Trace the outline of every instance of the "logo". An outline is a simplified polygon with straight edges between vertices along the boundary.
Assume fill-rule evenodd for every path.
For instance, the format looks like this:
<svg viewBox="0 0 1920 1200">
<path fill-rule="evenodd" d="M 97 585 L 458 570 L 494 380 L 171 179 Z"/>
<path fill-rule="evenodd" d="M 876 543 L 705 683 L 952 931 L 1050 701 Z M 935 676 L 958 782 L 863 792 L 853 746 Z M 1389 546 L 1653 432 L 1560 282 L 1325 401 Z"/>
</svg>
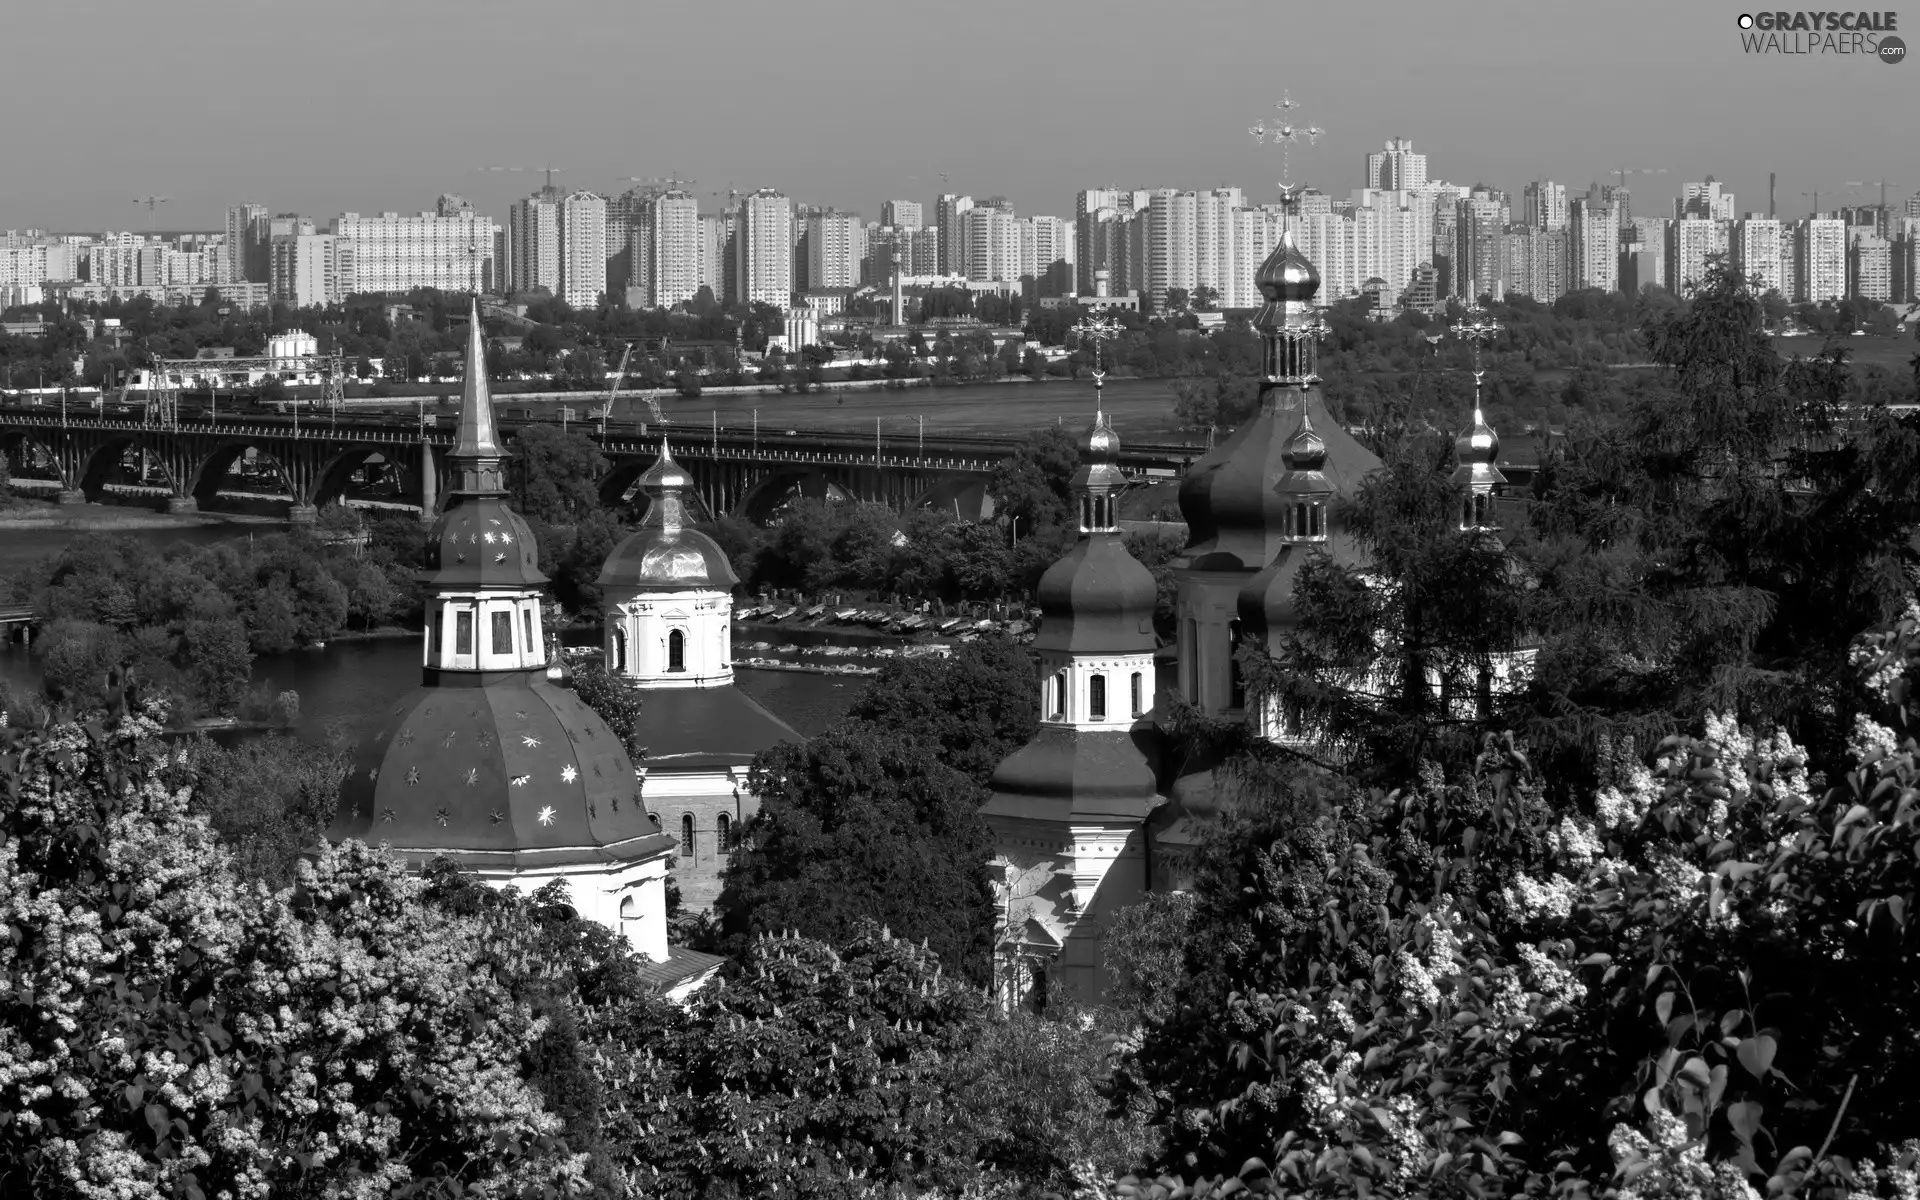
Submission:
<svg viewBox="0 0 1920 1200">
<path fill-rule="evenodd" d="M 1803 12 L 1776 11 L 1740 14 L 1736 19 L 1743 51 L 1748 54 L 1804 56 L 1855 55 L 1890 63 L 1903 62 L 1907 51 L 1902 39 L 1894 35 L 1897 28 L 1897 12 Z"/>
</svg>

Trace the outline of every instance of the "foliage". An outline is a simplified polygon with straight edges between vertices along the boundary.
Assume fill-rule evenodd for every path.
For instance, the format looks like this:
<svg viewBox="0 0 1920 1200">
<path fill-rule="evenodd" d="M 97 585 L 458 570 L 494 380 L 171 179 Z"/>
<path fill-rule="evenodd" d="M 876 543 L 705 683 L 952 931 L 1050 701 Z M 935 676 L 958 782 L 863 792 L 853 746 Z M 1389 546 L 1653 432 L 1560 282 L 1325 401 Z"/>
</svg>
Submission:
<svg viewBox="0 0 1920 1200">
<path fill-rule="evenodd" d="M 572 669 L 572 681 L 575 692 L 613 731 L 636 763 L 643 757 L 646 748 L 637 744 L 637 728 L 643 705 L 642 694 L 638 688 L 610 673 L 599 658 L 588 658 Z"/>
<path fill-rule="evenodd" d="M 1182 892 L 1153 892 L 1140 902 L 1119 911 L 1103 932 L 1101 951 L 1113 980 L 1106 1002 L 1132 1026 L 1160 1023 L 1172 1015 L 1178 989 L 1183 980 L 1187 940 L 1193 922 L 1193 896 Z"/>
<path fill-rule="evenodd" d="M 996 466 L 990 488 L 998 513 L 1013 521 L 1020 534 L 1028 537 L 1041 528 L 1063 526 L 1069 519 L 1069 483 L 1080 462 L 1080 445 L 1074 433 L 1063 426 L 1044 428 L 1025 439 L 1010 456 Z"/>
<path fill-rule="evenodd" d="M 986 870 L 989 838 L 976 810 L 983 797 L 972 781 L 938 762 L 930 748 L 861 722 L 850 722 L 799 745 L 784 743 L 757 756 L 750 779 L 761 805 L 725 871 L 723 890 L 715 905 L 727 946 L 737 955 L 763 932 L 790 929 L 829 941 L 846 940 L 862 921 L 878 921 L 910 939 L 926 939 L 938 957 L 971 978 L 984 978 L 993 905 Z"/>
<path fill-rule="evenodd" d="M 417 903 L 423 885 L 396 863 L 357 845 L 321 850 L 293 889 L 274 894 L 242 883 L 204 820 L 186 809 L 190 769 L 160 742 L 157 715 L 113 698 L 114 711 L 85 723 L 5 731 L 0 900 L 6 947 L 0 954 L 0 1057 L 8 1064 L 0 1139 L 0 1180 L 33 1196 L 270 1196 L 408 1192 L 418 1195 L 507 1192 L 578 1183 L 579 1164 L 553 1139 L 560 1126 L 514 1068 L 541 1029 L 474 960 L 474 924 Z"/>
<path fill-rule="evenodd" d="M 941 763 L 983 785 L 1002 760 L 1030 739 L 1038 726 L 1033 658 L 1024 648 L 1006 637 L 988 637 L 955 646 L 947 657 L 897 658 L 886 663 L 848 710 L 847 719 L 866 723 L 886 737 L 917 741 L 933 751 Z"/>
<path fill-rule="evenodd" d="M 299 858 L 319 845 L 337 807 L 340 786 L 351 763 L 350 752 L 341 745 L 316 746 L 284 734 L 241 740 L 230 748 L 203 737 L 178 751 L 192 786 L 190 810 L 204 817 L 226 846 L 234 874 L 244 882 L 258 881 L 274 891 L 295 883 Z"/>
<path fill-rule="evenodd" d="M 595 443 L 580 431 L 545 423 L 536 423 L 523 426 L 514 436 L 512 447 L 519 476 L 517 508 L 524 514 L 551 524 L 571 524 L 585 516 L 601 511 L 597 483 L 609 465 Z"/>
</svg>

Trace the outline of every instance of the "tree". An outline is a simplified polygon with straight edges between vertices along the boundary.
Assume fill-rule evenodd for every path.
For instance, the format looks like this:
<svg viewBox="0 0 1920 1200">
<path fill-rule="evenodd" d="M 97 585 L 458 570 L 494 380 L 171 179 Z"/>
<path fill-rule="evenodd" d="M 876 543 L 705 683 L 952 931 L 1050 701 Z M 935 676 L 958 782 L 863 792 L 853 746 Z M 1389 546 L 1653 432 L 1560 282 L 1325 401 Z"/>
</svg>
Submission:
<svg viewBox="0 0 1920 1200">
<path fill-rule="evenodd" d="M 983 785 L 1002 760 L 1030 739 L 1038 727 L 1034 660 L 1023 647 L 1003 636 L 957 645 L 947 657 L 898 658 L 888 661 L 847 712 L 848 720 L 866 722 L 889 737 L 914 740 L 931 749 L 943 764 Z"/>
<path fill-rule="evenodd" d="M 593 441 L 582 433 L 546 423 L 527 424 L 515 434 L 513 445 L 522 478 L 519 501 L 520 511 L 553 524 L 570 524 L 587 514 L 600 511 L 597 483 L 609 465 Z"/>
<path fill-rule="evenodd" d="M 235 616 L 187 621 L 181 641 L 180 656 L 194 696 L 204 710 L 219 714 L 231 714 L 239 705 L 251 680 L 252 659 L 245 627 Z"/>
<path fill-rule="evenodd" d="M 572 672 L 573 683 L 575 692 L 608 726 L 621 741 L 630 756 L 637 762 L 643 757 L 645 749 L 637 743 L 637 724 L 643 708 L 643 702 L 639 689 L 611 674 L 599 659 L 588 659 Z"/>
<path fill-rule="evenodd" d="M 830 730 L 802 745 L 782 744 L 756 757 L 751 783 L 762 804 L 727 869 L 716 908 L 727 944 L 738 954 L 761 932 L 790 929 L 834 942 L 848 939 L 862 920 L 878 921 L 911 940 L 925 939 L 940 959 L 977 981 L 985 978 L 992 899 L 986 873 L 989 838 L 976 810 L 982 798 L 973 782 L 944 765 L 922 743 L 902 741 L 860 721 Z"/>
<path fill-rule="evenodd" d="M 990 488 L 998 511 L 1015 521 L 1023 536 L 1041 527 L 1065 524 L 1068 518 L 1068 495 L 1070 481 L 1080 462 L 1080 447 L 1074 432 L 1057 426 L 1044 428 L 1023 440 L 1012 455 L 996 466 Z"/>
<path fill-rule="evenodd" d="M 514 1068 L 542 1031 L 479 963 L 480 927 L 418 903 L 423 885 L 400 864 L 358 844 L 324 849 L 300 869 L 299 888 L 272 895 L 242 883 L 203 819 L 187 809 L 192 770 L 159 741 L 159 714 L 118 691 L 89 723 L 3 731 L 8 774 L 0 788 L 0 826 L 10 851 L 0 866 L 9 954 L 0 964 L 0 1022 L 10 1061 L 30 1079 L 61 1080 L 60 1087 L 12 1084 L 0 1136 L 0 1177 L 38 1196 L 383 1193 L 410 1187 L 439 1192 L 581 1186 L 577 1165 L 553 1139 L 561 1127 Z"/>
<path fill-rule="evenodd" d="M 241 740 L 229 748 L 201 736 L 186 751 L 192 782 L 191 811 L 205 816 L 230 853 L 233 870 L 244 881 L 258 880 L 274 892 L 295 882 L 300 858 L 318 846 L 338 807 L 340 786 L 352 762 L 348 749 L 339 745 L 318 746 L 283 734 Z"/>
</svg>

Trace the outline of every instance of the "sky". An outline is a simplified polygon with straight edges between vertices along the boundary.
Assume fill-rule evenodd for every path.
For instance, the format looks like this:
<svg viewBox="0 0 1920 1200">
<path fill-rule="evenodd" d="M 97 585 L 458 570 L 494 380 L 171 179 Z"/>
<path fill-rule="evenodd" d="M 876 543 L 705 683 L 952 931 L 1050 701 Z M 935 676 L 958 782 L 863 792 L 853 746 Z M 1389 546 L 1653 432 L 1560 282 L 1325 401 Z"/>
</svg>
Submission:
<svg viewBox="0 0 1920 1200">
<path fill-rule="evenodd" d="M 1021 214 L 1073 215 L 1075 192 L 1090 186 L 1244 187 L 1255 203 L 1273 198 L 1281 154 L 1246 133 L 1285 92 L 1326 136 L 1291 154 L 1290 178 L 1340 195 L 1362 184 L 1365 155 L 1390 137 L 1410 137 L 1436 179 L 1509 188 L 1546 177 L 1579 189 L 1620 167 L 1667 171 L 1628 179 L 1638 213 L 1667 212 L 1681 182 L 1713 175 L 1736 193 L 1739 209 L 1765 210 L 1768 171 L 1776 171 L 1783 216 L 1840 203 L 1845 181 L 1890 177 L 1903 197 L 1920 187 L 1920 60 L 1889 65 L 1864 56 L 1750 56 L 1741 49 L 1738 2 L 1402 2 L 1051 0 L 784 0 L 517 0 L 340 0 L 295 6 L 280 0 L 65 0 L 12 7 L 0 134 L 0 228 L 91 231 L 147 228 L 139 196 L 166 195 L 154 219 L 161 230 L 219 229 L 226 205 L 248 201 L 325 220 L 342 212 L 421 211 L 452 190 L 498 218 L 542 176 L 478 168 L 562 166 L 556 181 L 616 195 L 633 177 L 690 179 L 706 210 L 722 209 L 728 188 L 777 187 L 800 202 L 845 207 L 877 220 L 883 199 L 1007 195 Z M 1920 44 L 1920 7 L 1900 27 Z"/>
</svg>

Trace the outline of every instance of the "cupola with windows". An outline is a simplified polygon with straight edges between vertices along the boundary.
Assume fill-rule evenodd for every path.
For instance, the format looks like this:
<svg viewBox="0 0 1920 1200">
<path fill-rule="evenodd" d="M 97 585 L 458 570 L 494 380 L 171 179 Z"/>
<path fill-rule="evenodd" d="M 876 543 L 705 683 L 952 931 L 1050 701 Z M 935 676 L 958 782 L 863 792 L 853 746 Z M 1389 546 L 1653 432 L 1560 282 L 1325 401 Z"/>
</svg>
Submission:
<svg viewBox="0 0 1920 1200">
<path fill-rule="evenodd" d="M 456 480 L 430 533 L 421 580 L 429 590 L 422 684 L 393 705 L 382 724 L 360 745 L 327 838 L 385 843 L 414 863 L 445 857 L 496 886 L 514 885 L 528 891 L 555 880 L 565 881 L 578 914 L 627 934 L 637 949 L 660 962 L 667 958 L 664 878 L 673 846 L 640 804 L 638 780 L 620 738 L 574 693 L 551 682 L 539 601 L 544 583 L 531 530 L 508 504 L 476 304 L 472 315 L 458 432 L 448 459 Z"/>
</svg>

